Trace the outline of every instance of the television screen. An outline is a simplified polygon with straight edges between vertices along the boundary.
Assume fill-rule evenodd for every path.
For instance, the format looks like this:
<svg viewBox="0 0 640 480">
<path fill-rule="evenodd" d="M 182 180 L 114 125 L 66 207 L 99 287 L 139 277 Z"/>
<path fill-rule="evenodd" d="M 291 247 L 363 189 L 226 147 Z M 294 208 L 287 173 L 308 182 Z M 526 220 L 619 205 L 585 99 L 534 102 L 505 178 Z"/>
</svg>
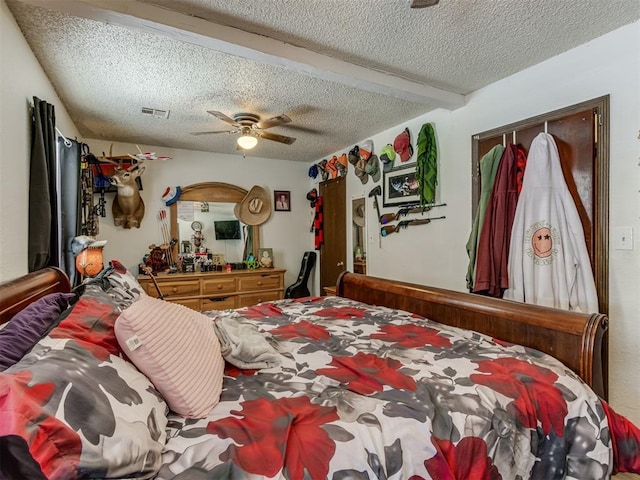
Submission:
<svg viewBox="0 0 640 480">
<path fill-rule="evenodd" d="M 214 221 L 214 227 L 216 240 L 220 240 L 241 239 L 241 233 L 240 222 L 237 220 L 226 220 L 224 221 Z"/>
</svg>

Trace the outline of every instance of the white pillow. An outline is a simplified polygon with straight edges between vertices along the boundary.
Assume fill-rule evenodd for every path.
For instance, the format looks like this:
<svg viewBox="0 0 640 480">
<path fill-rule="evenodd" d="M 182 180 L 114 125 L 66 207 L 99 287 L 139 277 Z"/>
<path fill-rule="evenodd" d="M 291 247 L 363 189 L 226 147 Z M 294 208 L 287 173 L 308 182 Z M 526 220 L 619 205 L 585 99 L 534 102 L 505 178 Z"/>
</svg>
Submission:
<svg viewBox="0 0 640 480">
<path fill-rule="evenodd" d="M 164 398 L 173 411 L 186 417 L 199 418 L 205 417 L 219 401 L 222 388 L 224 360 L 221 354 L 220 345 L 212 324 L 212 319 L 186 307 L 144 295 L 122 312 L 115 324 L 115 333 L 120 346 L 129 358 L 151 381 Z"/>
</svg>

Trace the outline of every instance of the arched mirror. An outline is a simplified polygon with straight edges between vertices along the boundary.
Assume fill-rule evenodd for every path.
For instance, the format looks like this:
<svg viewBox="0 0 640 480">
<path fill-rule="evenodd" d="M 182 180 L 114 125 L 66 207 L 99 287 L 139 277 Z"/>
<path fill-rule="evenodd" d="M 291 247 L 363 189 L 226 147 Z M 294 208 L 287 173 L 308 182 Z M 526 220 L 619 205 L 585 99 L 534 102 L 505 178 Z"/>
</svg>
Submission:
<svg viewBox="0 0 640 480">
<path fill-rule="evenodd" d="M 178 258 L 176 253 L 185 251 L 188 242 L 189 250 L 202 248 L 211 253 L 224 255 L 226 262 L 242 262 L 245 243 L 248 235 L 252 240 L 252 252 L 256 257 L 260 246 L 260 226 L 247 226 L 239 222 L 235 215 L 235 207 L 247 196 L 248 191 L 235 185 L 219 182 L 204 182 L 181 187 L 180 199 L 170 206 L 170 221 L 171 237 L 178 240 L 173 250 L 174 258 Z"/>
</svg>

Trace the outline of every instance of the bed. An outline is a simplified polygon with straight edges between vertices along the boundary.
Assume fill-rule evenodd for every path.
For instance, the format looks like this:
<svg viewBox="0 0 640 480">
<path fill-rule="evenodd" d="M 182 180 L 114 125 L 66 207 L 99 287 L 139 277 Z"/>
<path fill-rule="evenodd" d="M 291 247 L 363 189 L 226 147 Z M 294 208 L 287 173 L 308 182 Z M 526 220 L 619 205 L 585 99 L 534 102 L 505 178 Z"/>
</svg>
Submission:
<svg viewBox="0 0 640 480">
<path fill-rule="evenodd" d="M 640 473 L 640 430 L 607 405 L 604 375 L 607 316 L 573 313 L 344 272 L 337 281 L 337 297 L 316 297 L 270 302 L 238 310 L 200 313 L 138 294 L 134 279 L 125 272 L 87 287 L 80 297 L 71 299 L 69 281 L 61 270 L 48 268 L 0 285 L 0 322 L 9 322 L 0 335 L 16 322 L 17 315 L 32 309 L 27 321 L 39 322 L 37 303 L 57 294 L 74 305 L 60 311 L 25 353 L 0 374 L 0 472 L 8 478 L 288 478 L 378 479 L 461 478 L 607 478 L 618 471 Z M 177 361 L 158 373 L 148 363 Z M 185 334 L 195 324 L 204 329 Z M 157 359 L 144 357 L 155 349 Z M 188 388 L 199 389 L 190 398 Z"/>
</svg>

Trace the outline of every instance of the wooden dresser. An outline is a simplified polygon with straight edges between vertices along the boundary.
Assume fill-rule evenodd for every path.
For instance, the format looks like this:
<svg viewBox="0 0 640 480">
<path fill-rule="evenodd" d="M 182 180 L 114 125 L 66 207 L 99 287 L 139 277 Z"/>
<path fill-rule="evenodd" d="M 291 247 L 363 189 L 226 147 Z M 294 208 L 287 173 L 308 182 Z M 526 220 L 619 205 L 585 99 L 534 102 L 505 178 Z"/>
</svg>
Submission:
<svg viewBox="0 0 640 480">
<path fill-rule="evenodd" d="M 214 272 L 167 274 L 161 273 L 155 277 L 165 300 L 181 304 L 198 311 L 230 309 L 254 305 L 261 302 L 275 300 L 284 298 L 284 275 L 285 269 L 272 269 L 238 270 L 227 272 Z M 149 295 L 158 297 L 158 293 L 151 279 L 145 275 L 140 275 L 137 280 Z"/>
</svg>

